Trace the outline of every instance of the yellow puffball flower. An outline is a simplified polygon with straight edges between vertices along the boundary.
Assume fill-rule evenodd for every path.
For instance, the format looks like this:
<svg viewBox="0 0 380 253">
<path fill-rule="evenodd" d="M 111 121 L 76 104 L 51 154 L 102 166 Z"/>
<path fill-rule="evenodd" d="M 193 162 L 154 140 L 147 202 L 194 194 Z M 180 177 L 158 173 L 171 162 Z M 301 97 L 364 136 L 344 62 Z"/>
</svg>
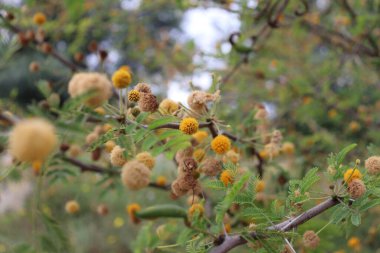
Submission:
<svg viewBox="0 0 380 253">
<path fill-rule="evenodd" d="M 136 224 L 137 222 L 138 224 L 139 220 L 136 216 L 135 213 L 141 210 L 141 206 L 140 205 L 136 203 L 132 203 L 127 206 L 126 210 L 132 222 Z"/>
<path fill-rule="evenodd" d="M 100 115 L 105 115 L 106 113 L 105 109 L 102 107 L 98 107 L 93 110 Z"/>
<path fill-rule="evenodd" d="M 123 226 L 124 224 L 124 219 L 120 217 L 116 217 L 113 221 L 113 225 L 115 228 L 119 228 Z"/>
<path fill-rule="evenodd" d="M 46 22 L 46 18 L 45 14 L 41 12 L 37 12 L 33 17 L 33 22 L 38 25 L 39 25 L 39 26 L 44 24 Z"/>
<path fill-rule="evenodd" d="M 105 133 L 109 131 L 113 128 L 112 125 L 107 123 L 108 124 L 105 124 L 101 127 L 104 129 L 102 129 L 104 133 Z"/>
<path fill-rule="evenodd" d="M 285 142 L 282 144 L 281 151 L 284 153 L 290 155 L 294 154 L 295 148 L 294 144 L 290 142 Z"/>
<path fill-rule="evenodd" d="M 113 74 L 112 79 L 112 81 L 115 88 L 120 89 L 127 88 L 125 87 L 129 86 L 132 80 L 131 74 L 128 72 L 124 70 L 118 70 Z"/>
<path fill-rule="evenodd" d="M 199 125 L 198 121 L 194 118 L 188 117 L 189 118 L 184 118 L 180 123 L 179 129 L 184 133 L 190 135 L 191 135 L 197 132 L 198 130 Z"/>
<path fill-rule="evenodd" d="M 200 217 L 201 216 L 202 216 L 204 212 L 204 208 L 201 204 L 197 203 L 195 204 L 194 204 L 190 207 L 188 211 L 188 214 L 191 218 L 194 214 L 198 213 Z"/>
<path fill-rule="evenodd" d="M 193 158 L 198 162 L 202 162 L 202 161 L 204 158 L 206 154 L 204 149 L 200 148 L 198 149 L 196 149 L 193 154 Z"/>
<path fill-rule="evenodd" d="M 126 71 L 130 73 L 132 73 L 131 69 L 128 65 L 124 65 L 118 68 L 120 69 L 117 70 L 121 70 Z"/>
<path fill-rule="evenodd" d="M 132 90 L 128 92 L 128 101 L 133 102 L 138 102 L 140 98 L 140 92 L 136 90 Z"/>
<path fill-rule="evenodd" d="M 116 145 L 116 143 L 114 141 L 111 140 L 107 141 L 104 145 L 104 149 L 105 147 L 106 152 L 111 153 L 113 149 Z"/>
<path fill-rule="evenodd" d="M 231 172 L 232 171 L 226 170 L 225 170 L 221 173 L 220 178 L 221 182 L 222 181 L 225 186 L 229 185 L 227 184 L 232 184 L 233 182 L 233 176 Z"/>
<path fill-rule="evenodd" d="M 360 130 L 361 126 L 357 121 L 352 121 L 348 124 L 350 125 L 348 126 L 350 131 L 353 132 L 358 132 Z"/>
<path fill-rule="evenodd" d="M 191 136 L 196 140 L 198 144 L 200 144 L 208 137 L 208 133 L 205 131 L 199 130 L 201 131 L 198 131 Z"/>
<path fill-rule="evenodd" d="M 259 180 L 256 185 L 255 190 L 257 192 L 263 192 L 265 188 L 265 182 L 263 180 Z"/>
<path fill-rule="evenodd" d="M 43 161 L 48 156 L 52 153 L 57 143 L 57 137 L 55 133 L 55 129 L 53 125 L 47 121 L 43 119 L 37 118 L 32 118 L 23 120 L 17 123 L 12 130 L 9 137 L 9 150 L 12 156 L 14 156 L 18 160 L 24 162 L 33 162 L 39 160 Z"/>
<path fill-rule="evenodd" d="M 66 212 L 70 214 L 74 214 L 78 212 L 80 209 L 79 203 L 77 201 L 73 200 L 66 202 L 65 208 Z"/>
<path fill-rule="evenodd" d="M 353 248 L 351 249 L 359 250 L 361 247 L 361 243 L 359 238 L 354 236 L 355 237 L 351 237 L 348 241 L 347 243 L 348 247 Z"/>
<path fill-rule="evenodd" d="M 223 135 L 218 135 L 213 139 L 211 143 L 211 147 L 214 152 L 218 154 L 223 154 L 227 152 L 231 147 L 231 143 L 229 138 Z"/>
<path fill-rule="evenodd" d="M 264 149 L 259 152 L 259 156 L 264 160 L 265 160 L 269 158 L 269 156 L 268 152 Z"/>
<path fill-rule="evenodd" d="M 167 181 L 166 177 L 162 176 L 159 176 L 156 180 L 156 184 L 159 186 L 165 186 L 167 182 Z"/>
<path fill-rule="evenodd" d="M 362 176 L 361 172 L 357 169 L 356 169 L 350 168 L 352 169 L 348 169 L 344 174 L 344 180 L 346 183 L 350 183 L 352 180 L 357 179 L 361 179 L 362 177 Z"/>
</svg>

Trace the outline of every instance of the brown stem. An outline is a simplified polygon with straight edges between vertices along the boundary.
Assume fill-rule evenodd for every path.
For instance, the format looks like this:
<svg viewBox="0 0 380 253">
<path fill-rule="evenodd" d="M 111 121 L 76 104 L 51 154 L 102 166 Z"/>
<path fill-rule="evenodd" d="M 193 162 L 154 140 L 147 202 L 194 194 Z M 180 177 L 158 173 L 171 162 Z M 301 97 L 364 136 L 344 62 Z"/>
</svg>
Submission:
<svg viewBox="0 0 380 253">
<path fill-rule="evenodd" d="M 300 215 L 295 218 L 292 218 L 275 225 L 268 227 L 267 230 L 274 230 L 284 232 L 289 231 L 299 226 L 318 215 L 324 212 L 330 208 L 339 204 L 341 200 L 337 197 L 333 197 L 321 203 L 306 211 Z M 224 238 L 220 238 L 223 242 L 219 245 L 214 248 L 209 252 L 214 253 L 224 253 L 240 245 L 247 243 L 247 240 L 242 237 L 242 236 L 237 235 L 233 236 L 229 236 Z M 250 235 L 252 239 L 256 239 L 263 236 L 253 231 Z"/>
</svg>

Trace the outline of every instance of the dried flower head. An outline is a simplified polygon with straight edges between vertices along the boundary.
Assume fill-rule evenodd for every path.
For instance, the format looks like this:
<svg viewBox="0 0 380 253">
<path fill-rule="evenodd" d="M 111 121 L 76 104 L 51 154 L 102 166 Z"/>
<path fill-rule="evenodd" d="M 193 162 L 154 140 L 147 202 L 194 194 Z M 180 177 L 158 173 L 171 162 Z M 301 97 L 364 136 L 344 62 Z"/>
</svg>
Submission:
<svg viewBox="0 0 380 253">
<path fill-rule="evenodd" d="M 148 152 L 142 152 L 136 155 L 136 160 L 146 165 L 149 169 L 153 169 L 153 168 L 155 165 L 155 158 Z"/>
<path fill-rule="evenodd" d="M 111 97 L 112 93 L 112 84 L 105 75 L 97 73 L 76 73 L 71 79 L 68 86 L 68 92 L 71 97 L 75 97 L 86 94 L 86 93 L 93 92 L 90 98 L 87 99 L 85 103 L 89 106 L 96 107 L 100 105 Z"/>
<path fill-rule="evenodd" d="M 192 135 L 192 137 L 196 140 L 197 144 L 201 144 L 208 136 L 208 133 L 207 132 L 202 130 L 198 130 L 197 132 Z"/>
<path fill-rule="evenodd" d="M 180 123 L 179 129 L 184 133 L 190 135 L 191 135 L 197 132 L 198 130 L 199 124 L 197 120 L 195 118 L 187 117 L 188 118 L 184 118 Z"/>
<path fill-rule="evenodd" d="M 115 166 L 120 167 L 124 165 L 127 161 L 124 155 L 124 153 L 125 149 L 120 147 L 121 146 L 116 145 L 112 150 L 110 156 L 110 160 L 112 165 Z"/>
<path fill-rule="evenodd" d="M 65 205 L 65 208 L 66 212 L 70 214 L 74 214 L 78 212 L 80 209 L 79 203 L 76 201 L 74 200 L 70 200 L 72 201 L 68 201 Z"/>
<path fill-rule="evenodd" d="M 76 144 L 72 144 L 71 146 L 70 144 L 70 147 L 68 151 L 68 155 L 71 157 L 75 158 L 79 156 L 82 151 L 80 146 Z"/>
<path fill-rule="evenodd" d="M 349 194 L 351 198 L 356 199 L 361 197 L 366 191 L 366 187 L 362 180 L 358 179 L 354 179 L 348 184 L 348 188 L 347 189 Z"/>
<path fill-rule="evenodd" d="M 40 70 L 40 66 L 38 62 L 32 61 L 29 65 L 29 71 L 33 73 L 38 72 Z"/>
<path fill-rule="evenodd" d="M 91 145 L 93 143 L 99 138 L 99 134 L 98 133 L 94 131 L 94 132 L 89 133 L 86 137 L 86 143 L 87 145 Z"/>
<path fill-rule="evenodd" d="M 210 157 L 206 159 L 202 165 L 202 171 L 208 176 L 215 176 L 219 174 L 222 170 L 222 162 L 212 157 Z"/>
<path fill-rule="evenodd" d="M 225 170 L 221 173 L 220 178 L 221 182 L 222 181 L 225 186 L 226 186 L 233 183 L 234 179 L 232 172 L 229 170 Z"/>
<path fill-rule="evenodd" d="M 128 100 L 131 102 L 138 102 L 140 98 L 140 92 L 136 90 L 132 90 L 128 92 Z"/>
<path fill-rule="evenodd" d="M 380 172 L 380 156 L 370 156 L 365 162 L 365 167 L 368 171 L 369 174 L 374 175 L 378 175 Z"/>
<path fill-rule="evenodd" d="M 140 98 L 138 102 L 138 105 L 142 112 L 155 112 L 158 108 L 159 104 L 158 104 L 156 96 L 150 93 L 146 93 L 140 92 Z"/>
<path fill-rule="evenodd" d="M 187 101 L 191 109 L 198 112 L 204 112 L 202 111 L 206 108 L 206 104 L 209 102 L 216 101 L 220 96 L 220 91 L 218 91 L 213 94 L 208 93 L 203 91 L 195 90 L 189 96 Z"/>
<path fill-rule="evenodd" d="M 142 93 L 152 93 L 150 85 L 145 83 L 138 83 L 135 87 L 134 89 Z"/>
<path fill-rule="evenodd" d="M 128 162 L 124 165 L 122 170 L 121 177 L 123 184 L 127 186 L 130 190 L 138 190 L 145 187 L 149 184 L 150 180 L 151 172 L 149 168 L 144 164 L 137 161 L 132 161 Z"/>
<path fill-rule="evenodd" d="M 224 155 L 223 160 L 225 162 L 231 162 L 235 164 L 237 164 L 240 158 L 240 154 L 236 152 L 237 151 L 230 149 L 232 150 L 230 150 Z"/>
<path fill-rule="evenodd" d="M 132 80 L 131 74 L 127 71 L 123 70 L 118 69 L 120 70 L 115 71 L 113 75 L 112 76 L 112 80 L 114 87 L 118 89 L 122 89 L 128 87 L 130 84 Z"/>
<path fill-rule="evenodd" d="M 263 107 L 261 108 L 259 108 L 254 117 L 257 120 L 266 120 L 268 115 L 268 114 L 265 108 Z"/>
<path fill-rule="evenodd" d="M 200 202 L 200 198 L 197 196 L 193 194 L 192 194 L 187 198 L 186 202 L 189 206 L 193 206 L 192 205 Z"/>
<path fill-rule="evenodd" d="M 136 217 L 136 212 L 140 211 L 141 210 L 141 206 L 140 205 L 136 203 L 132 203 L 127 206 L 126 210 L 132 222 L 136 224 L 139 223 L 140 220 Z"/>
<path fill-rule="evenodd" d="M 179 108 L 179 104 L 174 101 L 170 99 L 165 99 L 160 103 L 159 107 L 159 111 L 160 110 L 162 114 L 167 115 L 171 115 L 176 112 Z"/>
<path fill-rule="evenodd" d="M 46 18 L 45 14 L 41 12 L 38 12 L 34 14 L 33 18 L 33 22 L 38 25 L 39 25 L 39 26 L 44 24 L 46 22 Z"/>
<path fill-rule="evenodd" d="M 309 230 L 305 232 L 303 236 L 303 242 L 305 247 L 308 248 L 314 249 L 318 247 L 320 240 L 320 239 L 317 234 L 313 231 L 311 230 Z"/>
<path fill-rule="evenodd" d="M 223 135 L 218 135 L 213 139 L 211 143 L 211 147 L 214 152 L 218 154 L 225 154 L 231 147 L 231 142 L 229 138 Z"/>
<path fill-rule="evenodd" d="M 30 119 L 26 119 L 21 121 L 16 124 L 10 133 L 9 140 L 9 148 L 11 155 L 15 157 L 18 160 L 24 162 L 32 162 L 38 160 L 43 161 L 49 155 L 50 155 L 56 146 L 57 142 L 57 138 L 54 126 L 47 121 L 43 119 L 39 118 L 32 118 Z"/>
<path fill-rule="evenodd" d="M 185 148 L 184 150 L 180 150 L 176 153 L 175 158 L 175 159 L 178 164 L 181 164 L 182 162 L 185 158 L 189 158 L 193 157 L 193 153 L 194 151 L 193 147 L 190 146 L 190 147 Z"/>
<path fill-rule="evenodd" d="M 106 216 L 108 214 L 109 210 L 107 206 L 108 205 L 102 204 L 101 204 L 97 206 L 96 212 L 101 216 Z"/>
<path fill-rule="evenodd" d="M 358 169 L 354 168 L 351 168 L 347 170 L 344 174 L 344 180 L 346 183 L 350 183 L 352 180 L 356 179 L 360 179 L 362 178 L 362 174 L 361 173 Z"/>
</svg>

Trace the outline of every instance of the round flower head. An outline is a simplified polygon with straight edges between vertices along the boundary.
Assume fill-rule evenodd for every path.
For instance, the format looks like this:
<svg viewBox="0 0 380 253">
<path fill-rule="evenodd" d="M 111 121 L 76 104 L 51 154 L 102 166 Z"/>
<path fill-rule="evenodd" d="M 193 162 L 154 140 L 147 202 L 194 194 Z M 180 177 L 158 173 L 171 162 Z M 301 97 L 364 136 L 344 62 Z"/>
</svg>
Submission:
<svg viewBox="0 0 380 253">
<path fill-rule="evenodd" d="M 229 138 L 223 135 L 218 135 L 213 139 L 211 143 L 211 147 L 214 152 L 218 154 L 223 154 L 227 152 L 231 147 L 231 143 Z"/>
<path fill-rule="evenodd" d="M 128 101 L 133 102 L 138 102 L 140 98 L 140 92 L 136 90 L 132 90 L 128 92 Z"/>
<path fill-rule="evenodd" d="M 132 222 L 136 224 L 139 223 L 139 219 L 136 216 L 136 212 L 137 212 L 141 210 L 141 206 L 140 205 L 136 203 L 132 203 L 127 206 L 126 210 Z"/>
<path fill-rule="evenodd" d="M 101 205 L 98 205 L 96 210 L 99 215 L 102 216 L 106 216 L 108 214 L 109 210 L 107 206 L 108 205 L 103 204 L 99 204 Z"/>
<path fill-rule="evenodd" d="M 198 130 L 199 125 L 198 121 L 194 118 L 188 117 L 189 118 L 184 118 L 180 123 L 179 129 L 184 133 L 190 135 L 191 135 L 197 132 Z"/>
<path fill-rule="evenodd" d="M 285 142 L 282 144 L 281 151 L 285 154 L 291 155 L 294 154 L 295 147 L 293 143 L 289 142 Z"/>
<path fill-rule="evenodd" d="M 44 24 L 46 22 L 46 18 L 45 14 L 41 12 L 37 12 L 33 17 L 33 22 L 38 25 L 39 25 L 39 26 Z"/>
<path fill-rule="evenodd" d="M 197 144 L 201 144 L 208 136 L 208 133 L 205 131 L 200 130 L 198 131 L 191 136 L 196 140 Z"/>
<path fill-rule="evenodd" d="M 70 145 L 70 147 L 68 151 L 69 156 L 75 158 L 79 156 L 82 151 L 80 146 L 76 144 L 72 144 L 74 145 Z"/>
<path fill-rule="evenodd" d="M 131 74 L 127 71 L 119 69 L 115 72 L 114 73 L 112 77 L 112 81 L 115 88 L 120 89 L 121 89 L 125 88 L 129 86 L 132 80 Z"/>
<path fill-rule="evenodd" d="M 366 191 L 366 187 L 364 183 L 359 179 L 353 179 L 348 185 L 348 192 L 351 198 L 356 199 L 361 197 Z"/>
<path fill-rule="evenodd" d="M 105 115 L 106 113 L 105 109 L 102 107 L 98 107 L 94 109 L 95 112 L 100 115 Z"/>
<path fill-rule="evenodd" d="M 215 176 L 219 174 L 222 170 L 222 163 L 214 158 L 212 157 L 210 157 L 206 159 L 202 165 L 202 171 L 208 176 Z"/>
<path fill-rule="evenodd" d="M 320 239 L 316 233 L 314 231 L 310 230 L 304 233 L 303 238 L 304 245 L 306 248 L 315 249 L 319 245 Z"/>
<path fill-rule="evenodd" d="M 153 168 L 155 165 L 155 158 L 148 152 L 142 152 L 136 155 L 136 160 L 146 165 L 149 169 L 153 169 Z"/>
<path fill-rule="evenodd" d="M 127 65 L 124 65 L 120 66 L 118 70 L 121 70 L 126 71 L 130 73 L 132 73 L 132 72 L 131 68 Z"/>
<path fill-rule="evenodd" d="M 30 119 L 26 119 L 21 121 L 16 124 L 10 133 L 9 138 L 9 148 L 11 155 L 15 157 L 18 160 L 24 162 L 32 162 L 38 160 L 43 161 L 53 151 L 56 146 L 57 142 L 57 138 L 55 132 L 54 126 L 47 121 L 43 119 L 37 118 L 32 118 Z"/>
<path fill-rule="evenodd" d="M 105 75 L 97 73 L 76 73 L 71 79 L 68 86 L 68 92 L 72 98 L 89 93 L 91 93 L 91 97 L 84 102 L 89 106 L 96 107 L 100 105 L 111 97 L 112 93 L 112 84 Z"/>
<path fill-rule="evenodd" d="M 231 171 L 227 170 L 225 170 L 221 173 L 220 178 L 221 182 L 222 181 L 225 186 L 226 186 L 233 183 L 234 179 L 232 174 Z"/>
<path fill-rule="evenodd" d="M 200 148 L 195 150 L 193 156 L 194 158 L 197 162 L 201 162 L 204 158 L 206 154 L 204 149 Z"/>
<path fill-rule="evenodd" d="M 159 186 L 165 186 L 167 182 L 167 181 L 166 177 L 162 176 L 159 176 L 156 180 L 156 184 Z"/>
<path fill-rule="evenodd" d="M 189 146 L 191 147 L 189 147 L 183 150 L 178 151 L 175 156 L 175 159 L 178 164 L 182 163 L 182 161 L 186 158 L 191 158 L 193 155 L 194 151 L 193 147 Z"/>
<path fill-rule="evenodd" d="M 78 212 L 80 209 L 80 207 L 77 201 L 73 200 L 70 201 L 69 201 L 65 204 L 65 208 L 66 212 L 70 214 L 74 214 Z"/>
<path fill-rule="evenodd" d="M 369 157 L 365 162 L 365 167 L 368 171 L 369 174 L 374 175 L 378 175 L 380 172 L 380 156 L 371 156 L 373 157 Z"/>
<path fill-rule="evenodd" d="M 156 96 L 150 93 L 144 93 L 140 92 L 140 98 L 138 102 L 138 105 L 142 112 L 155 112 L 158 108 L 159 104 L 158 104 Z"/>
<path fill-rule="evenodd" d="M 95 132 L 92 132 L 86 136 L 86 143 L 87 145 L 91 145 L 93 143 L 98 139 L 99 135 L 99 134 Z"/>
<path fill-rule="evenodd" d="M 114 141 L 111 140 L 107 141 L 104 145 L 104 149 L 105 147 L 106 152 L 111 153 L 113 149 L 116 145 L 116 143 Z"/>
<path fill-rule="evenodd" d="M 142 93 L 150 93 L 152 92 L 151 89 L 150 85 L 149 85 L 145 83 L 138 83 L 135 87 L 134 89 Z"/>
<path fill-rule="evenodd" d="M 174 101 L 170 99 L 165 99 L 159 104 L 159 108 L 162 114 L 167 115 L 171 115 L 179 109 L 179 104 Z"/>
<path fill-rule="evenodd" d="M 112 150 L 110 156 L 110 160 L 112 165 L 115 166 L 119 167 L 124 165 L 127 161 L 125 158 L 124 153 L 125 149 L 124 149 L 117 145 Z"/>
<path fill-rule="evenodd" d="M 191 109 L 192 109 L 198 112 L 202 112 L 205 108 L 207 103 L 210 102 L 217 100 L 220 96 L 219 95 L 220 92 L 218 91 L 213 94 L 208 93 L 203 91 L 195 90 L 189 96 L 187 101 Z"/>
<path fill-rule="evenodd" d="M 265 182 L 263 180 L 259 180 L 256 185 L 255 190 L 257 192 L 263 192 L 265 188 Z"/>
<path fill-rule="evenodd" d="M 230 161 L 231 162 L 235 164 L 239 161 L 240 157 L 239 153 L 238 153 L 233 150 L 229 150 L 225 155 L 223 158 L 223 161 L 226 162 Z"/>
<path fill-rule="evenodd" d="M 204 212 L 204 208 L 201 204 L 197 203 L 194 204 L 189 208 L 188 213 L 189 217 L 191 217 L 196 214 L 199 214 L 197 215 L 202 216 Z"/>
<path fill-rule="evenodd" d="M 356 169 L 350 168 L 352 169 L 348 169 L 344 174 L 344 180 L 346 183 L 350 183 L 352 180 L 357 179 L 361 179 L 362 177 L 362 176 L 361 172 L 357 169 Z"/>
<path fill-rule="evenodd" d="M 138 190 L 145 187 L 149 184 L 150 180 L 151 172 L 149 168 L 144 164 L 137 161 L 132 161 L 128 162 L 124 165 L 122 170 L 121 177 L 123 184 L 127 186 L 130 190 Z"/>
<path fill-rule="evenodd" d="M 361 243 L 359 238 L 355 236 L 354 236 L 350 238 L 347 243 L 348 247 L 349 247 L 357 251 L 359 251 L 361 248 Z"/>
</svg>

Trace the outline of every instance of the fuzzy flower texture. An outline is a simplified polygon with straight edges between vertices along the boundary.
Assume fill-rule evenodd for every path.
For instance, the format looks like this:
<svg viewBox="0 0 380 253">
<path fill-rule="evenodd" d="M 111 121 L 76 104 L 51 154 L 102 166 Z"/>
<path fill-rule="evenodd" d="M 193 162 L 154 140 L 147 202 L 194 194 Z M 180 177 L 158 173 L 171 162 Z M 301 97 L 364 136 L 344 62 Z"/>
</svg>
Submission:
<svg viewBox="0 0 380 253">
<path fill-rule="evenodd" d="M 50 155 L 56 146 L 57 142 L 57 135 L 56 137 L 54 126 L 44 119 L 36 118 L 29 119 L 23 120 L 15 125 L 10 134 L 9 139 L 9 150 L 12 156 L 13 156 L 20 161 L 25 162 L 33 162 L 39 160 L 45 160 L 48 155 Z"/>
</svg>

